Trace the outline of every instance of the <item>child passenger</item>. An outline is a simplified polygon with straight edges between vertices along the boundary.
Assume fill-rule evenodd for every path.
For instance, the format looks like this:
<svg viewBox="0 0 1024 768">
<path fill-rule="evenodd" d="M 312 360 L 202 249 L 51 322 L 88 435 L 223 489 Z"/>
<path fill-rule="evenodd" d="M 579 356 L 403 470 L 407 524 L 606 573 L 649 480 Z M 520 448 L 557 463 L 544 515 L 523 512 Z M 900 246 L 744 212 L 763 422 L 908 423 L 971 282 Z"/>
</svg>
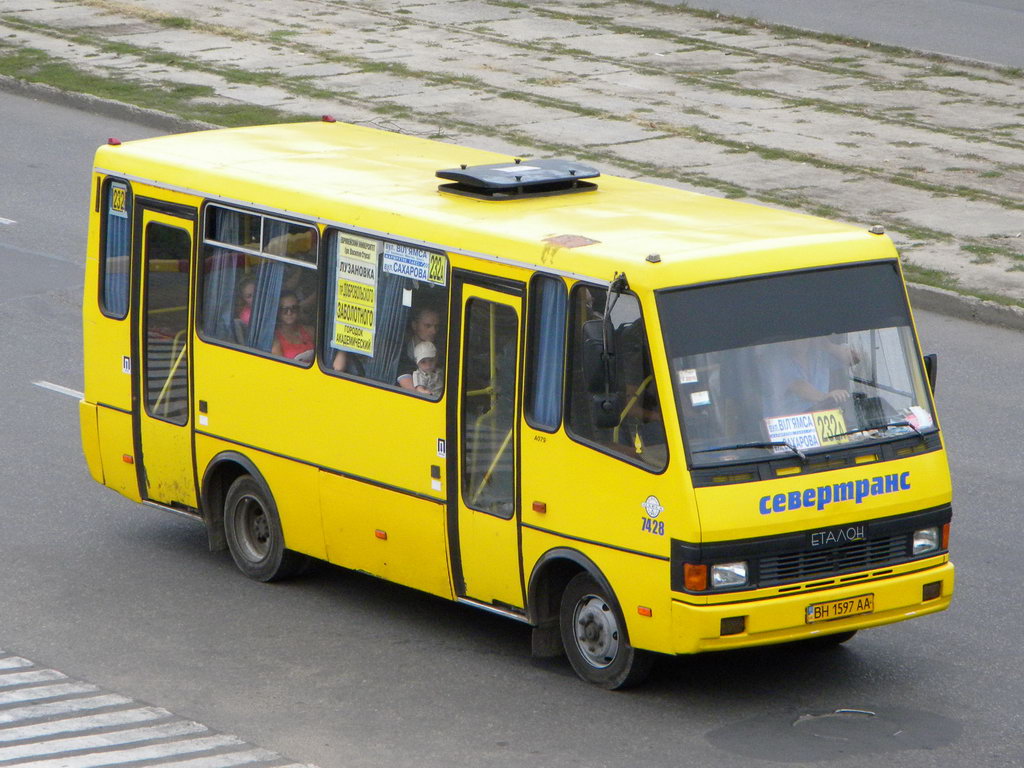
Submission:
<svg viewBox="0 0 1024 768">
<path fill-rule="evenodd" d="M 440 395 L 443 387 L 442 372 L 436 365 L 436 347 L 432 342 L 422 341 L 414 347 L 414 357 L 417 367 L 412 374 L 413 389 L 418 392 L 436 397 Z"/>
</svg>

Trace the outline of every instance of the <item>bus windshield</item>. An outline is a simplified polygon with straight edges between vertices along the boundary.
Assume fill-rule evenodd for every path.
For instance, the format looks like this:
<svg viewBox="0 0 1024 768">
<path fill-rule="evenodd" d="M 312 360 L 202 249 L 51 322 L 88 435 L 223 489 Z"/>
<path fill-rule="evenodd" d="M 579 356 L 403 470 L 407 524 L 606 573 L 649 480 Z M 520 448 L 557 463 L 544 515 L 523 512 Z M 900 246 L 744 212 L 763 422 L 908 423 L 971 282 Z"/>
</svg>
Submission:
<svg viewBox="0 0 1024 768">
<path fill-rule="evenodd" d="M 894 262 L 878 262 L 853 266 L 791 273 L 659 292 L 658 305 L 676 399 L 691 466 L 696 467 L 779 458 L 842 450 L 881 440 L 919 436 L 935 429 L 934 416 L 900 279 Z"/>
</svg>

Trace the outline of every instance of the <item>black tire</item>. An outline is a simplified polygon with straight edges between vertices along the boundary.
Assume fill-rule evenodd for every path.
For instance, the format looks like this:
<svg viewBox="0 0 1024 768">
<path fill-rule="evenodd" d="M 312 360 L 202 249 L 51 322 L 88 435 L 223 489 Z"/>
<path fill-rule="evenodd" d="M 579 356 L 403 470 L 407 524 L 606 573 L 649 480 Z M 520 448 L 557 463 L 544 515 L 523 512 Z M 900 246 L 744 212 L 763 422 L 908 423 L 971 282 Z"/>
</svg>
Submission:
<svg viewBox="0 0 1024 768">
<path fill-rule="evenodd" d="M 298 573 L 305 564 L 304 556 L 286 549 L 275 502 L 269 492 L 250 475 L 241 475 L 231 485 L 226 496 L 224 508 L 224 522 L 226 538 L 229 550 L 236 565 L 248 578 L 263 582 L 268 582 L 285 579 Z"/>
<path fill-rule="evenodd" d="M 654 659 L 650 653 L 633 648 L 626 640 L 625 625 L 619 608 L 612 594 L 600 586 L 589 573 L 580 573 L 572 579 L 563 592 L 560 608 L 560 629 L 564 649 L 572 666 L 580 678 L 596 686 L 611 690 L 627 688 L 641 683 L 649 673 Z"/>
</svg>

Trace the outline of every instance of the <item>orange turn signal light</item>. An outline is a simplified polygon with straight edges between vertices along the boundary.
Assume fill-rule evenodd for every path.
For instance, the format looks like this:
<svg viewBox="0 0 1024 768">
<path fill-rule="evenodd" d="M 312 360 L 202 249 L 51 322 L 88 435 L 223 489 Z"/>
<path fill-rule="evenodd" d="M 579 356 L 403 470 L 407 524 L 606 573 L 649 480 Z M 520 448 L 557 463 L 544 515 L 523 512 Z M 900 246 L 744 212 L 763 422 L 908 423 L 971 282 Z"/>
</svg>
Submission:
<svg viewBox="0 0 1024 768">
<path fill-rule="evenodd" d="M 645 617 L 650 617 L 654 614 L 651 608 L 646 606 L 638 606 L 637 609 L 638 614 Z"/>
<path fill-rule="evenodd" d="M 708 565 L 684 563 L 684 586 L 689 591 L 703 591 L 707 589 L 708 581 Z"/>
<path fill-rule="evenodd" d="M 375 537 L 381 540 L 388 540 L 388 535 L 386 531 L 381 529 L 375 529 Z"/>
</svg>

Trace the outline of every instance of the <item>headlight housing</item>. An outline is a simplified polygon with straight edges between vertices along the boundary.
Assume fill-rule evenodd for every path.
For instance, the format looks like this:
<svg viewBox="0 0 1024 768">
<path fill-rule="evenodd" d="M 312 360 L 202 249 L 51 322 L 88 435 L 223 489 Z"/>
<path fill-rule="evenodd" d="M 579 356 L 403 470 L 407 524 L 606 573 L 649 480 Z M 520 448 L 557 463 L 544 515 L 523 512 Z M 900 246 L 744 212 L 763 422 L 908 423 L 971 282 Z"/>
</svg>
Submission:
<svg viewBox="0 0 1024 768">
<path fill-rule="evenodd" d="M 745 586 L 748 582 L 748 567 L 746 561 L 715 564 L 710 567 L 710 580 L 712 589 L 724 589 Z"/>
<path fill-rule="evenodd" d="M 941 529 L 937 526 L 914 531 L 912 539 L 912 555 L 918 555 L 925 554 L 940 549 L 942 538 Z"/>
</svg>

